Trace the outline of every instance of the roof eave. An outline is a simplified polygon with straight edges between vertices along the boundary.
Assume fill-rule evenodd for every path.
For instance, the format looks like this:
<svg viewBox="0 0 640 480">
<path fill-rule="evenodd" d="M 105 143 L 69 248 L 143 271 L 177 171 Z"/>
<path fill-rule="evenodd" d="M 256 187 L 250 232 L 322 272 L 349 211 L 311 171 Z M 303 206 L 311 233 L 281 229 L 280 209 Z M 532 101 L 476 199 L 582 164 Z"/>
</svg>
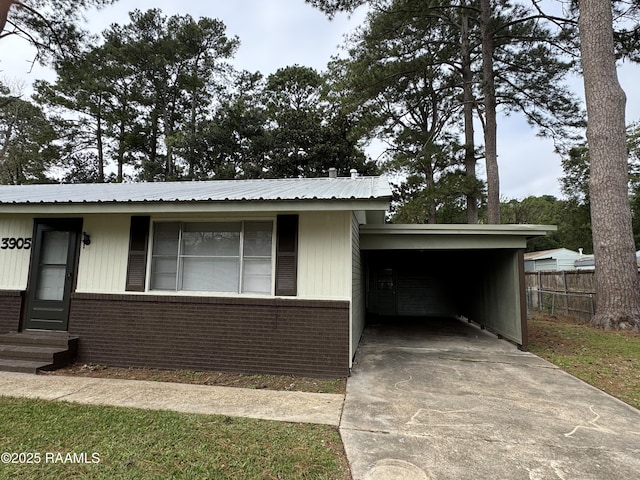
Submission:
<svg viewBox="0 0 640 480">
<path fill-rule="evenodd" d="M 384 211 L 388 210 L 390 205 L 390 198 L 380 198 L 323 199 L 271 200 L 223 200 L 189 201 L 94 202 L 0 203 L 0 213 L 66 214 L 115 213 L 159 213 L 208 212 L 212 213 L 233 211 L 238 212 L 277 211 L 343 211 L 347 210 Z"/>
</svg>

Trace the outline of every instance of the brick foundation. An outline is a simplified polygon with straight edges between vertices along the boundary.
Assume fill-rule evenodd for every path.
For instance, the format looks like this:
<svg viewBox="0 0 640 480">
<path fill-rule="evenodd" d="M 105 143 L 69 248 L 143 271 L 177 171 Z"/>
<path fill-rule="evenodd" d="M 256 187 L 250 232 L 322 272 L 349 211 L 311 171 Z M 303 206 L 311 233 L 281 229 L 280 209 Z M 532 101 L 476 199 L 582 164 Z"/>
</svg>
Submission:
<svg viewBox="0 0 640 480">
<path fill-rule="evenodd" d="M 23 296 L 24 292 L 20 291 L 0 291 L 0 334 L 11 332 L 17 332 L 19 329 Z"/>
<path fill-rule="evenodd" d="M 307 376 L 342 377 L 349 375 L 349 303 L 345 301 L 318 301 L 287 299 L 263 299 L 91 294 L 77 294 L 72 295 L 69 329 L 70 334 L 79 336 L 78 362 L 107 365 L 175 369 L 207 370 L 252 373 L 290 374 Z"/>
</svg>

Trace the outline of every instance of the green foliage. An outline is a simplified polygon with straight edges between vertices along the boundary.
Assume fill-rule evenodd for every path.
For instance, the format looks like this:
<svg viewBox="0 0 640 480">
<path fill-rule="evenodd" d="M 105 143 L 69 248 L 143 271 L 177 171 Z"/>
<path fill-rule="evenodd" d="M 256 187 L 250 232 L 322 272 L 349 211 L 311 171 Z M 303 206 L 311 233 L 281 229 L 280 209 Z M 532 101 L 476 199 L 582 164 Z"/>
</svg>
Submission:
<svg viewBox="0 0 640 480">
<path fill-rule="evenodd" d="M 559 248 L 566 248 L 577 251 L 581 247 L 585 253 L 593 253 L 589 212 L 588 207 L 579 204 L 572 200 L 560 200 L 550 195 L 539 196 L 531 196 L 521 200 L 514 199 L 501 203 L 501 215 L 503 223 L 558 225 L 558 230 L 543 237 L 540 237 L 527 241 L 527 251 L 538 251 Z"/>
<path fill-rule="evenodd" d="M 226 61 L 234 55 L 239 43 L 238 39 L 226 37 L 224 24 L 217 19 L 201 18 L 196 21 L 190 15 L 166 17 L 157 8 L 145 12 L 137 10 L 130 13 L 131 23 L 123 26 L 114 25 L 104 34 L 107 46 L 112 46 L 120 52 L 119 60 L 130 66 L 136 84 L 138 98 L 137 103 L 140 121 L 139 132 L 145 140 L 136 144 L 140 149 L 139 178 L 146 181 L 161 180 L 175 180 L 193 175 L 201 155 L 197 141 L 200 131 L 211 110 L 212 102 L 221 89 L 220 85 L 226 81 L 230 68 Z"/>
<path fill-rule="evenodd" d="M 269 140 L 269 149 L 266 153 L 267 160 L 266 175 L 272 177 L 309 177 L 326 176 L 330 167 L 336 168 L 339 175 L 348 175 L 351 168 L 356 168 L 362 175 L 375 172 L 375 166 L 367 161 L 356 141 L 351 137 L 352 123 L 340 105 L 324 95 L 325 78 L 313 69 L 296 65 L 281 69 L 268 77 L 262 96 L 267 118 L 267 132 Z"/>
<path fill-rule="evenodd" d="M 335 99 L 327 94 L 326 77 L 310 68 L 297 66 L 283 68 L 265 80 L 260 73 L 235 72 L 227 62 L 235 53 L 239 40 L 226 37 L 224 24 L 218 20 L 181 16 L 165 17 L 158 9 L 131 12 L 129 24 L 112 26 L 103 33 L 104 42 L 56 64 L 58 77 L 55 83 L 38 82 L 37 99 L 48 111 L 55 124 L 62 145 L 64 182 L 141 180 L 146 181 L 314 176 L 325 176 L 330 167 L 336 167 L 340 175 L 348 175 L 351 167 L 366 175 L 376 172 L 375 164 L 366 158 L 357 139 L 352 133 L 354 122 Z"/>
<path fill-rule="evenodd" d="M 562 161 L 563 175 L 560 179 L 562 191 L 567 198 L 561 201 L 552 196 L 528 197 L 522 200 L 511 200 L 501 204 L 503 223 L 525 223 L 558 225 L 558 231 L 528 242 L 528 250 L 534 251 L 565 247 L 574 250 L 583 249 L 584 253 L 593 253 L 590 208 L 589 183 L 589 151 L 586 144 L 581 144 L 570 149 Z M 640 123 L 630 124 L 628 131 L 629 167 L 629 194 L 633 217 L 633 226 L 636 248 L 640 247 Z"/>
<path fill-rule="evenodd" d="M 56 164 L 59 152 L 57 147 L 52 143 L 56 136 L 52 126 L 39 107 L 30 102 L 10 96 L 0 96 L 0 184 L 46 183 L 50 181 L 47 175 L 50 168 Z"/>
<path fill-rule="evenodd" d="M 0 27 L 0 42 L 4 37 L 11 36 L 20 37 L 37 48 L 37 60 L 42 61 L 71 58 L 80 50 L 80 46 L 90 40 L 90 36 L 78 26 L 83 22 L 83 12 L 92 7 L 99 8 L 113 3 L 117 0 L 31 0 L 27 2 L 17 2 L 11 7 L 6 25 L 3 31 Z"/>
<path fill-rule="evenodd" d="M 483 101 L 482 44 L 477 1 L 443 2 L 418 2 L 410 0 L 371 0 L 367 22 L 349 39 L 349 59 L 335 61 L 331 66 L 333 87 L 345 107 L 357 120 L 357 128 L 363 139 L 380 139 L 389 146 L 382 158 L 384 169 L 407 180 L 405 185 L 399 185 L 397 193 L 398 202 L 412 201 L 411 212 L 397 218 L 422 219 L 431 222 L 439 221 L 437 212 L 445 205 L 465 207 L 467 202 L 477 203 L 483 193 L 483 184 L 475 179 L 475 161 L 483 156 L 482 150 L 472 144 L 460 145 L 461 131 L 469 130 L 466 139 L 473 138 L 473 122 L 463 118 L 464 108 L 469 106 L 484 128 L 486 115 Z M 552 137 L 560 150 L 585 125 L 577 100 L 563 83 L 564 75 L 574 67 L 573 61 L 562 57 L 563 40 L 522 5 L 506 1 L 494 3 L 490 28 L 494 42 L 493 67 L 497 102 L 505 113 L 520 112 L 544 136 Z M 330 14 L 354 9 L 365 1 L 318 1 L 308 2 Z M 459 152 L 464 147 L 469 155 L 463 160 Z M 461 189 L 454 194 L 451 189 L 456 186 Z M 463 172 L 469 178 L 462 183 Z M 446 218 L 462 218 L 447 214 Z"/>
<path fill-rule="evenodd" d="M 589 183 L 589 173 L 590 165 L 588 148 L 586 144 L 581 144 L 569 150 L 568 155 L 562 159 L 562 166 L 564 174 L 560 179 L 562 191 L 568 199 L 565 206 L 566 211 L 559 229 L 566 230 L 567 249 L 569 244 L 579 244 L 588 253 L 592 252 Z M 629 156 L 629 197 L 631 204 L 633 220 L 633 229 L 636 247 L 640 249 L 640 123 L 635 122 L 627 127 L 627 141 Z"/>
</svg>

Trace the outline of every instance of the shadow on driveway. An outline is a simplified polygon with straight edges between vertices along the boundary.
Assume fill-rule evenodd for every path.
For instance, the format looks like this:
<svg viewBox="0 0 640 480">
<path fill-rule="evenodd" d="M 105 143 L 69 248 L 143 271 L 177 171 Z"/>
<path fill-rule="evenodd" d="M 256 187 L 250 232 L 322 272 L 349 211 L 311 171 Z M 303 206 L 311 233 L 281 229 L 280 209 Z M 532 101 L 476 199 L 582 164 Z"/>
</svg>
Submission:
<svg viewBox="0 0 640 480">
<path fill-rule="evenodd" d="M 454 319 L 418 319 L 407 322 L 397 321 L 367 327 L 358 349 L 352 374 L 347 383 L 347 393 L 340 428 L 354 480 L 497 479 L 617 480 L 638 478 L 640 470 L 640 411 L 590 386 L 532 354 L 519 351 L 516 346 L 470 324 Z"/>
</svg>

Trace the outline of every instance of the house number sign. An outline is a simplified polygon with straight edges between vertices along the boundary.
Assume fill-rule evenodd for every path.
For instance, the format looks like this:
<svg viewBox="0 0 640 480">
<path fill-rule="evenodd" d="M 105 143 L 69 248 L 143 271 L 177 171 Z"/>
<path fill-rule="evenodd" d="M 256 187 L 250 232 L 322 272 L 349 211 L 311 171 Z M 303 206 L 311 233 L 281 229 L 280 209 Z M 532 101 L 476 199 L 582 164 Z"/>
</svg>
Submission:
<svg viewBox="0 0 640 480">
<path fill-rule="evenodd" d="M 32 242 L 32 238 L 23 238 L 5 237 L 0 240 L 0 249 L 3 250 L 26 249 L 30 249 Z"/>
</svg>

